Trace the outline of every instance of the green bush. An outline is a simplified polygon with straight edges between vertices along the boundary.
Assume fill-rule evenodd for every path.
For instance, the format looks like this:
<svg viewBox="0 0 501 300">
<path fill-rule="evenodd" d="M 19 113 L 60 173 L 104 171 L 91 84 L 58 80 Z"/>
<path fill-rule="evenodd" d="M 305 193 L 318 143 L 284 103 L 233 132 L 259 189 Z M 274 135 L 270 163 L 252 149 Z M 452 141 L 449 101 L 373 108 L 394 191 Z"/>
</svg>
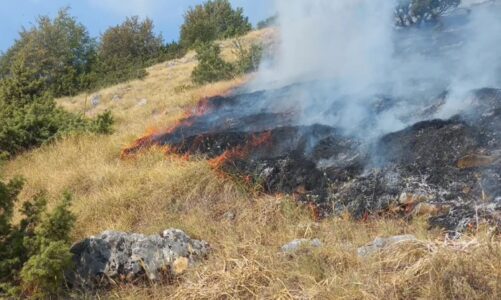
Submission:
<svg viewBox="0 0 501 300">
<path fill-rule="evenodd" d="M 250 31 L 252 27 L 247 17 L 244 16 L 242 8 L 233 9 L 229 0 L 210 0 L 206 2 L 189 9 L 184 16 L 184 22 L 181 28 L 180 38 L 180 42 L 183 47 L 191 48 L 200 43 L 205 43 L 220 39 L 228 38 L 242 35 Z"/>
<path fill-rule="evenodd" d="M 181 58 L 187 53 L 187 50 L 180 43 L 176 42 L 172 41 L 174 42 L 168 43 L 162 48 L 162 52 L 158 60 L 158 62 L 168 61 L 169 60 Z"/>
<path fill-rule="evenodd" d="M 197 54 L 198 64 L 193 71 L 191 75 L 192 81 L 196 84 L 202 84 L 220 81 L 221 80 L 227 80 L 239 75 L 255 71 L 259 66 L 263 50 L 260 45 L 252 45 L 249 47 L 244 47 L 240 40 L 235 40 L 234 45 L 235 53 L 237 57 L 237 61 L 234 63 L 227 62 L 222 59 L 220 53 L 221 51 L 219 45 L 213 42 L 199 44 L 196 50 Z"/>
<path fill-rule="evenodd" d="M 44 299 L 48 296 L 53 295 L 61 295 L 64 290 L 64 271 L 71 267 L 71 262 L 72 256 L 69 250 L 69 244 L 60 241 L 56 241 L 43 246 L 38 254 L 31 256 L 21 271 L 22 286 L 23 292 L 33 298 L 37 298 Z"/>
<path fill-rule="evenodd" d="M 12 220 L 14 206 L 23 185 L 23 179 L 16 178 L 7 183 L 0 182 L 0 255 L 2 259 L 0 263 L 0 297 L 20 297 L 45 298 L 61 296 L 64 288 L 64 274 L 71 265 L 71 255 L 69 251 L 69 235 L 75 221 L 75 217 L 69 210 L 71 196 L 66 193 L 60 204 L 50 213 L 46 211 L 47 198 L 45 193 L 39 193 L 30 201 L 24 203 L 20 211 L 22 218 L 19 224 L 15 225 Z"/>
<path fill-rule="evenodd" d="M 106 112 L 93 120 L 80 115 L 69 113 L 58 107 L 48 92 L 43 92 L 43 79 L 32 80 L 31 76 L 34 71 L 26 66 L 23 60 L 15 61 L 11 76 L 0 81 L 0 156 L 4 158 L 41 145 L 61 136 L 72 133 L 87 132 L 102 134 L 110 133 L 113 119 L 110 113 Z"/>
<path fill-rule="evenodd" d="M 192 81 L 197 84 L 202 84 L 230 79 L 235 76 L 235 66 L 230 63 L 226 62 L 221 58 L 220 53 L 221 51 L 219 45 L 212 43 L 204 43 L 199 45 L 196 50 L 197 54 L 198 64 L 193 71 L 191 75 Z"/>
<path fill-rule="evenodd" d="M 256 44 L 252 44 L 249 48 L 242 45 L 241 41 L 237 40 L 234 42 L 234 46 L 238 59 L 235 65 L 236 69 L 239 74 L 243 74 L 253 72 L 257 70 L 261 61 L 263 53 L 263 46 Z"/>
</svg>

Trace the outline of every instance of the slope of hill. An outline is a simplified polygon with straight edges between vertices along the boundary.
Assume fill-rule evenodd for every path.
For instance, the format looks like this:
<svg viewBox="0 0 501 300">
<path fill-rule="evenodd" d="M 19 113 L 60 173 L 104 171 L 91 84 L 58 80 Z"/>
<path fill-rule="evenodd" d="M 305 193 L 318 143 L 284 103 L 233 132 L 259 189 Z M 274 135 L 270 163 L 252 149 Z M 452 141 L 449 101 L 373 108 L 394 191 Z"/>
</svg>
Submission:
<svg viewBox="0 0 501 300">
<path fill-rule="evenodd" d="M 143 133 L 168 127 L 178 120 L 202 98 L 221 94 L 245 82 L 243 78 L 202 86 L 192 86 L 189 76 L 197 61 L 191 51 L 184 58 L 150 67 L 146 78 L 107 88 L 92 95 L 82 95 L 58 100 L 61 106 L 71 111 L 83 111 L 90 116 L 109 108 L 117 120 L 114 134 L 110 136 L 80 136 L 70 137 L 20 156 L 5 166 L 5 176 L 23 175 L 28 181 L 21 198 L 27 199 L 41 189 L 47 190 L 50 195 L 57 196 L 67 189 L 75 194 L 73 209 L 78 218 L 73 237 L 77 240 L 109 229 L 150 234 L 171 227 L 183 229 L 192 236 L 209 241 L 214 251 L 207 262 L 165 285 L 123 286 L 101 295 L 106 297 L 140 299 L 147 297 L 157 299 L 171 297 L 180 299 L 253 298 L 303 299 L 308 298 L 390 299 L 421 298 L 499 299 L 501 291 L 501 244 L 487 228 L 480 228 L 456 241 L 444 240 L 443 232 L 428 229 L 424 221 L 416 219 L 411 222 L 387 218 L 353 221 L 348 216 L 317 221 L 309 208 L 297 204 L 291 197 L 262 195 L 258 186 L 249 186 L 213 170 L 207 161 L 195 158 L 186 159 L 175 155 L 165 155 L 157 148 L 131 159 L 120 160 L 120 150 Z M 361 259 L 356 249 L 380 236 L 390 236 L 399 234 L 412 234 L 419 238 L 416 242 L 389 248 L 377 255 Z M 280 246 L 298 238 L 319 238 L 324 246 L 312 249 L 305 248 L 291 254 L 281 253 Z M 243 41 L 267 39 L 273 34 L 271 30 L 249 33 Z M 232 41 L 223 41 L 224 57 L 231 59 Z M 99 101 L 90 99 L 99 94 Z"/>
</svg>

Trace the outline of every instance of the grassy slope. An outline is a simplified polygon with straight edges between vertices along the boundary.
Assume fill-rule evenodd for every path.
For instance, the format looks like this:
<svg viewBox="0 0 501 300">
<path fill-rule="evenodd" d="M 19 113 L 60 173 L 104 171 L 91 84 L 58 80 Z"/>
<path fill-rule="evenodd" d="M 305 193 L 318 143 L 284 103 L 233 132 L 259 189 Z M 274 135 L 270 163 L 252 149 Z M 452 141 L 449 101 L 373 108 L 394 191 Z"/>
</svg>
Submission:
<svg viewBox="0 0 501 300">
<path fill-rule="evenodd" d="M 426 230 L 426 225 L 419 220 L 408 223 L 397 220 L 375 220 L 362 223 L 345 218 L 330 219 L 317 223 L 311 219 L 309 211 L 283 196 L 265 196 L 215 173 L 204 160 L 186 161 L 173 155 L 167 157 L 154 150 L 135 159 L 123 161 L 119 159 L 120 149 L 148 130 L 169 127 L 202 97 L 219 94 L 244 82 L 245 78 L 199 87 L 192 87 L 188 76 L 196 63 L 192 52 L 184 58 L 150 67 L 148 76 L 143 81 L 134 81 L 101 90 L 102 104 L 85 112 L 92 115 L 109 107 L 117 119 L 116 132 L 110 136 L 72 137 L 23 155 L 7 164 L 5 171 L 8 177 L 18 174 L 27 178 L 28 184 L 21 198 L 26 199 L 42 188 L 55 198 L 68 188 L 76 197 L 73 208 L 79 218 L 74 233 L 75 240 L 108 229 L 152 233 L 171 227 L 183 229 L 193 237 L 202 238 L 210 242 L 214 250 L 208 262 L 180 277 L 172 285 L 153 285 L 142 287 L 123 287 L 103 296 L 126 298 L 159 298 L 174 297 L 179 299 L 222 298 L 325 298 L 374 299 L 385 297 L 391 299 L 419 296 L 427 298 L 499 298 L 501 291 L 501 245 L 498 239 L 492 240 L 485 229 L 452 245 L 444 245 L 441 232 Z M 405 249 L 395 248 L 379 256 L 360 261 L 356 255 L 356 248 L 379 236 L 412 233 L 427 242 L 409 246 Z M 294 238 L 318 237 L 326 244 L 323 248 L 293 256 L 278 255 L 280 245 Z M 73 111 L 85 111 L 88 107 L 87 94 L 58 101 L 62 106 Z M 270 33 L 254 32 L 244 40 L 262 39 Z M 224 55 L 231 60 L 231 42 L 226 41 Z M 236 215 L 234 220 L 224 219 L 224 214 L 230 211 Z M 142 98 L 149 99 L 145 106 L 137 106 Z M 111 101 L 112 95 L 121 95 L 121 101 Z"/>
</svg>

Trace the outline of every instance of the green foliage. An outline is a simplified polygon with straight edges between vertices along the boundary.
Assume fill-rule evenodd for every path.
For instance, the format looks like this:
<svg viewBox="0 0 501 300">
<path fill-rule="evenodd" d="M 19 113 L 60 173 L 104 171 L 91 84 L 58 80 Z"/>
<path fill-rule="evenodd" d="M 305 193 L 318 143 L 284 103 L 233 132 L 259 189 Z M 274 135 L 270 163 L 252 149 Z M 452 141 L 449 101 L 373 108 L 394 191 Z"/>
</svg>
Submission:
<svg viewBox="0 0 501 300">
<path fill-rule="evenodd" d="M 23 289 L 24 293 L 30 295 L 31 298 L 37 298 L 44 299 L 52 295 L 60 295 L 63 293 L 64 271 L 71 267 L 71 255 L 68 244 L 61 241 L 52 242 L 47 245 L 42 247 L 39 253 L 29 258 L 21 271 L 21 277 L 23 284 Z"/>
<path fill-rule="evenodd" d="M 105 63 L 119 61 L 126 62 L 130 60 L 136 63 L 144 65 L 159 56 L 163 46 L 163 40 L 161 36 L 156 36 L 153 30 L 154 28 L 153 21 L 147 18 L 141 22 L 138 16 L 134 16 L 126 19 L 122 24 L 112 27 L 105 31 L 101 38 L 101 41 L 98 52 L 98 58 Z"/>
<path fill-rule="evenodd" d="M 276 23 L 278 19 L 278 14 L 271 16 L 264 20 L 257 23 L 257 29 L 262 29 L 274 26 Z"/>
<path fill-rule="evenodd" d="M 20 211 L 22 218 L 18 225 L 14 225 L 12 220 L 13 210 L 17 197 L 23 186 L 23 180 L 18 178 L 12 180 L 6 184 L 0 181 L 0 254 L 2 258 L 0 262 L 0 297 L 13 297 L 22 294 L 27 297 L 44 298 L 61 295 L 64 284 L 64 273 L 71 265 L 71 255 L 69 251 L 69 235 L 75 221 L 75 217 L 69 210 L 71 199 L 70 194 L 65 194 L 60 204 L 49 214 L 46 209 L 47 198 L 45 193 L 39 193 L 30 201 L 24 203 Z"/>
<path fill-rule="evenodd" d="M 179 43 L 172 41 L 174 42 L 168 43 L 162 48 L 162 52 L 159 58 L 159 62 L 166 61 L 183 57 L 187 52 L 186 48 L 185 48 Z"/>
<path fill-rule="evenodd" d="M 191 75 L 192 81 L 196 84 L 203 84 L 230 79 L 238 75 L 243 74 L 257 70 L 261 59 L 263 51 L 261 45 L 252 45 L 249 47 L 244 47 L 239 39 L 234 42 L 235 53 L 238 59 L 235 63 L 230 63 L 223 60 L 220 54 L 221 51 L 219 45 L 215 43 L 207 43 L 199 44 L 196 50 L 197 54 L 198 64 L 193 71 Z"/>
<path fill-rule="evenodd" d="M 39 146 L 65 134 L 76 132 L 110 133 L 113 119 L 109 111 L 92 120 L 70 113 L 58 108 L 48 92 L 42 92 L 43 80 L 31 80 L 32 69 L 26 66 L 22 60 L 13 63 L 12 75 L 0 82 L 0 153 L 1 157 L 11 156 L 28 149 Z"/>
<path fill-rule="evenodd" d="M 198 64 L 193 71 L 191 76 L 194 83 L 201 84 L 230 79 L 235 76 L 235 67 L 230 63 L 226 62 L 221 58 L 220 53 L 221 51 L 219 45 L 212 43 L 205 43 L 199 45 L 196 50 L 197 54 Z"/>
<path fill-rule="evenodd" d="M 112 128 L 113 122 L 114 124 L 114 119 L 111 113 L 111 111 L 105 111 L 105 112 L 96 116 L 96 119 L 90 121 L 89 131 L 92 132 L 99 134 L 110 134 L 113 132 Z"/>
<path fill-rule="evenodd" d="M 189 9 L 184 16 L 184 23 L 181 28 L 181 43 L 184 47 L 191 48 L 200 43 L 205 43 L 220 39 L 233 37 L 245 34 L 250 31 L 252 27 L 247 17 L 244 16 L 242 8 L 233 9 L 229 0 L 210 0 L 202 4 Z"/>
<path fill-rule="evenodd" d="M 238 59 L 235 65 L 236 69 L 239 74 L 243 74 L 256 71 L 258 68 L 263 54 L 263 50 L 262 45 L 254 44 L 249 47 L 244 47 L 239 40 L 234 41 L 234 45 Z"/>
<path fill-rule="evenodd" d="M 54 19 L 44 16 L 38 18 L 35 25 L 31 28 L 21 30 L 19 39 L 15 43 L 0 60 L 0 78 L 8 78 L 16 72 L 16 63 L 22 60 L 24 65 L 30 69 L 30 74 L 24 74 L 39 85 L 40 93 L 49 92 L 55 96 L 72 95 L 86 87 L 85 76 L 90 70 L 91 65 L 95 58 L 96 43 L 89 35 L 85 27 L 77 22 L 75 18 L 69 15 L 68 9 L 62 9 Z"/>
<path fill-rule="evenodd" d="M 162 36 L 156 36 L 153 31 L 154 27 L 152 20 L 147 18 L 142 21 L 137 16 L 125 18 L 127 19 L 121 24 L 110 28 L 104 32 L 99 45 L 95 70 L 99 86 L 107 85 L 116 83 L 131 79 L 142 78 L 147 74 L 143 68 L 157 62 L 164 53 L 164 48 Z"/>
</svg>

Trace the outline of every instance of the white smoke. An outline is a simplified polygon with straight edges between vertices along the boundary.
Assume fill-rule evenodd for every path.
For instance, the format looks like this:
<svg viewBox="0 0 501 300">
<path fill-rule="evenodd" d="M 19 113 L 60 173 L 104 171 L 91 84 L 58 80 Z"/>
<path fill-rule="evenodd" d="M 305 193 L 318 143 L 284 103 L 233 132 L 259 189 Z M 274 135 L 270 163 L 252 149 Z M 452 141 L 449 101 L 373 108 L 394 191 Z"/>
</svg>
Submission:
<svg viewBox="0 0 501 300">
<path fill-rule="evenodd" d="M 351 134 L 363 131 L 364 135 L 372 137 L 401 129 L 419 120 L 437 117 L 449 117 L 463 108 L 465 93 L 476 88 L 499 86 L 501 59 L 501 30 L 500 5 L 494 3 L 472 8 L 471 12 L 463 8 L 441 24 L 410 29 L 397 29 L 394 25 L 395 0 L 275 0 L 279 18 L 279 48 L 273 63 L 263 65 L 256 79 L 251 85 L 252 89 L 269 89 L 296 83 L 315 82 L 298 86 L 285 103 L 268 104 L 300 110 L 300 124 L 320 123 L 344 129 Z M 444 91 L 449 91 L 447 101 L 436 115 L 419 115 L 431 101 Z M 376 115 L 372 109 L 382 94 L 397 100 L 390 109 Z"/>
</svg>

